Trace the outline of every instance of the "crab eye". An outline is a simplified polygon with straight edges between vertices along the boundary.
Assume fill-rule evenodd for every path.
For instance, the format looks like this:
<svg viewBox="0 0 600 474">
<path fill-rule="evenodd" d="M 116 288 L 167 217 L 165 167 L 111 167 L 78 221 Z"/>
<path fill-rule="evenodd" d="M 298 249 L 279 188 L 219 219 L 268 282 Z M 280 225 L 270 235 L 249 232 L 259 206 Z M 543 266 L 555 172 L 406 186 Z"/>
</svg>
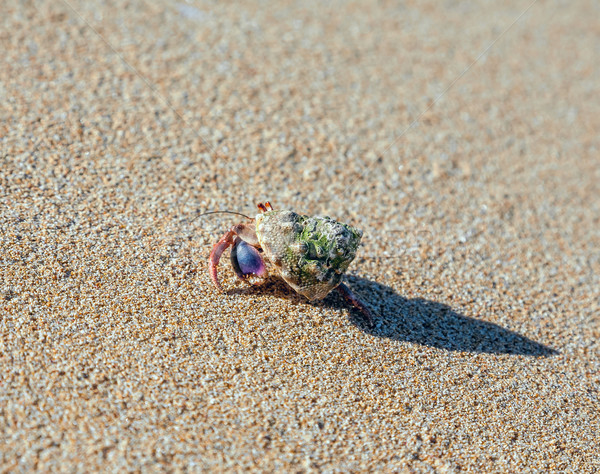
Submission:
<svg viewBox="0 0 600 474">
<path fill-rule="evenodd" d="M 266 273 L 266 267 L 262 258 L 258 250 L 244 241 L 240 239 L 233 247 L 231 253 L 231 261 L 235 271 L 240 277 L 244 277 L 250 274 L 254 274 L 258 276 L 264 276 Z"/>
</svg>

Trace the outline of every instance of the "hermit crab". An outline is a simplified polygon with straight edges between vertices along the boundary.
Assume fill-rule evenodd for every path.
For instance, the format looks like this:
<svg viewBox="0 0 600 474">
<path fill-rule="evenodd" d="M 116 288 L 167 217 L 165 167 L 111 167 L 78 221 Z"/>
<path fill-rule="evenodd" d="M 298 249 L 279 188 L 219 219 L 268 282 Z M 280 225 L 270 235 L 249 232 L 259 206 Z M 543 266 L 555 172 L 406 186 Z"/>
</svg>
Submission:
<svg viewBox="0 0 600 474">
<path fill-rule="evenodd" d="M 363 314 L 369 326 L 373 326 L 373 318 L 371 312 L 351 291 L 341 280 L 356 254 L 362 235 L 361 231 L 349 225 L 338 222 L 328 217 L 312 217 L 285 210 L 274 210 L 269 201 L 258 204 L 259 213 L 254 219 L 248 218 L 251 222 L 236 224 L 220 238 L 211 251 L 209 262 L 209 270 L 211 278 L 217 288 L 222 290 L 217 273 L 217 266 L 224 251 L 231 246 L 231 263 L 236 274 L 240 279 L 251 282 L 256 277 L 263 278 L 267 276 L 267 263 L 298 293 L 312 301 L 322 299 L 335 289 L 352 305 Z"/>
</svg>

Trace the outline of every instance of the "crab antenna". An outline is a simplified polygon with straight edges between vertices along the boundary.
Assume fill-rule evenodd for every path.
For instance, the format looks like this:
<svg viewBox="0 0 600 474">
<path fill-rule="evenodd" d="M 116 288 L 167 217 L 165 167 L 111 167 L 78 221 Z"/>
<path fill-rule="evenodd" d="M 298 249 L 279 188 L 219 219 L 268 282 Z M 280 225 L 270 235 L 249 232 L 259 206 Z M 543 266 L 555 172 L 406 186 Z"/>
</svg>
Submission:
<svg viewBox="0 0 600 474">
<path fill-rule="evenodd" d="M 238 215 L 246 218 L 252 220 L 252 218 L 242 213 L 234 211 L 224 210 L 218 210 L 216 211 L 210 211 L 202 213 L 193 218 L 192 221 L 200 217 L 213 214 L 229 214 Z"/>
</svg>

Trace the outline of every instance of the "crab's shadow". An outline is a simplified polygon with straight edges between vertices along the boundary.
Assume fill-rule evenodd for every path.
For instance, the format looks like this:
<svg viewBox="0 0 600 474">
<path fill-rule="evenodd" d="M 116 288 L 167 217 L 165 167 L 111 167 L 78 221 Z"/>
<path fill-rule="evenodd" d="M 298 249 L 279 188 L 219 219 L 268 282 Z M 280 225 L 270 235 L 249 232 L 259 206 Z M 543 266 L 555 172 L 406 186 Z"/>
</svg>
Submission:
<svg viewBox="0 0 600 474">
<path fill-rule="evenodd" d="M 507 354 L 533 356 L 549 356 L 559 354 L 555 350 L 496 324 L 466 316 L 441 303 L 421 298 L 404 298 L 388 286 L 358 276 L 347 276 L 348 284 L 373 311 L 375 318 L 375 328 L 369 328 L 360 314 L 355 309 L 350 311 L 350 321 L 364 332 L 378 337 L 410 342 L 446 350 L 478 353 Z M 340 309 L 349 307 L 335 291 L 319 302 L 309 302 L 289 288 L 281 279 L 269 278 L 263 285 L 233 289 L 228 293 L 244 295 L 269 295 L 286 299 L 296 304 L 308 304 L 314 306 Z"/>
</svg>

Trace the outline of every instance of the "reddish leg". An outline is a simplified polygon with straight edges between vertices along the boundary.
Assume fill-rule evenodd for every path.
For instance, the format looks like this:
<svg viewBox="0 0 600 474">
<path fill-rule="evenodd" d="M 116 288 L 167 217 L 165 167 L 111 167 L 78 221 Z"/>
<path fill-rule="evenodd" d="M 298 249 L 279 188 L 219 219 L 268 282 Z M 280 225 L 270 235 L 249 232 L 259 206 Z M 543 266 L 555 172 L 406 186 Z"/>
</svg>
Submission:
<svg viewBox="0 0 600 474">
<path fill-rule="evenodd" d="M 209 262 L 209 272 L 212 280 L 217 288 L 222 292 L 222 288 L 218 280 L 217 272 L 217 268 L 220 258 L 222 254 L 229 246 L 233 245 L 235 237 L 235 233 L 233 229 L 224 234 L 223 237 L 214 245 L 210 255 Z"/>
<path fill-rule="evenodd" d="M 346 301 L 360 311 L 365 318 L 370 328 L 374 328 L 374 323 L 373 316 L 370 310 L 366 307 L 364 303 L 356 297 L 348 287 L 344 283 L 340 283 L 336 288 Z"/>
</svg>

